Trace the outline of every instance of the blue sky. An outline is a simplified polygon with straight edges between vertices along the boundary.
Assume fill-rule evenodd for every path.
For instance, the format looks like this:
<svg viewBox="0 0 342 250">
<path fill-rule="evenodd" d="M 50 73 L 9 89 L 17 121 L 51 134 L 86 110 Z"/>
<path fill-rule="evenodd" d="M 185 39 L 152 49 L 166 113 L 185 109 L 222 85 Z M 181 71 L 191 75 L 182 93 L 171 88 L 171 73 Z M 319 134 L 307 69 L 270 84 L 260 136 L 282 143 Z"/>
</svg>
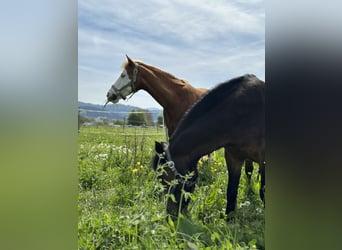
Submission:
<svg viewBox="0 0 342 250">
<path fill-rule="evenodd" d="M 98 104 L 105 104 L 107 91 L 122 71 L 121 66 L 125 59 L 125 54 L 131 57 L 160 68 L 190 82 L 195 87 L 211 88 L 224 81 L 246 73 L 252 73 L 265 80 L 265 18 L 264 1 L 254 0 L 249 1 L 201 0 L 179 0 L 167 1 L 159 0 L 139 1 L 117 0 L 113 1 L 79 0 L 78 5 L 78 100 Z M 144 108 L 153 107 L 161 107 L 146 91 L 140 90 L 128 101 L 121 100 L 120 103 L 137 106 Z"/>
</svg>

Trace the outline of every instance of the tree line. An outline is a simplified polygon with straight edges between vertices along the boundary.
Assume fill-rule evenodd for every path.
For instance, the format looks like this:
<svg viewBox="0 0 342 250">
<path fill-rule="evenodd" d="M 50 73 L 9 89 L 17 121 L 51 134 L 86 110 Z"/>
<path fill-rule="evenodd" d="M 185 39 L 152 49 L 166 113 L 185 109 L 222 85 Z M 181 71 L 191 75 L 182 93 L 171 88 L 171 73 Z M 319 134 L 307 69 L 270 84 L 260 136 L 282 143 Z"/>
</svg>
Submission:
<svg viewBox="0 0 342 250">
<path fill-rule="evenodd" d="M 126 117 L 122 120 L 115 120 L 109 121 L 111 120 L 107 118 L 103 118 L 99 119 L 86 117 L 82 116 L 79 112 L 78 116 L 79 124 L 92 123 L 96 123 L 97 125 L 101 124 L 104 125 L 108 125 L 111 123 L 110 122 L 115 125 L 122 125 L 143 126 L 148 126 L 163 125 L 163 118 L 162 116 L 158 116 L 156 122 L 153 121 L 153 117 L 151 112 L 147 110 L 139 109 L 133 109 L 135 110 L 131 110 L 127 117 L 126 119 Z"/>
</svg>

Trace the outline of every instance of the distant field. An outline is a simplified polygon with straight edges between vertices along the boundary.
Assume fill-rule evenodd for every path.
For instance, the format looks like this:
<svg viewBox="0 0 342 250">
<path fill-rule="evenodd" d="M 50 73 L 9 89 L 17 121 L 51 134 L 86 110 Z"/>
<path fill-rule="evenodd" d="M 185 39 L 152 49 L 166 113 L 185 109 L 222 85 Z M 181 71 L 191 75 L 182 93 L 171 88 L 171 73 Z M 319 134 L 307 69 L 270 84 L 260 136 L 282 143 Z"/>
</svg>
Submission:
<svg viewBox="0 0 342 250">
<path fill-rule="evenodd" d="M 101 126 L 97 127 L 81 127 L 79 134 L 78 166 L 79 170 L 78 223 L 78 239 L 79 249 L 207 249 L 264 249 L 264 209 L 258 195 L 259 182 L 257 172 L 257 164 L 250 184 L 247 183 L 244 171 L 242 172 L 239 190 L 238 205 L 234 219 L 227 224 L 224 218 L 226 202 L 225 197 L 228 177 L 222 150 L 215 152 L 212 156 L 210 165 L 204 158 L 199 163 L 199 179 L 189 207 L 190 217 L 173 222 L 167 219 L 162 191 L 162 187 L 157 180 L 156 174 L 151 167 L 151 160 L 154 150 L 154 140 L 165 141 L 165 130 L 158 128 L 115 128 Z"/>
</svg>

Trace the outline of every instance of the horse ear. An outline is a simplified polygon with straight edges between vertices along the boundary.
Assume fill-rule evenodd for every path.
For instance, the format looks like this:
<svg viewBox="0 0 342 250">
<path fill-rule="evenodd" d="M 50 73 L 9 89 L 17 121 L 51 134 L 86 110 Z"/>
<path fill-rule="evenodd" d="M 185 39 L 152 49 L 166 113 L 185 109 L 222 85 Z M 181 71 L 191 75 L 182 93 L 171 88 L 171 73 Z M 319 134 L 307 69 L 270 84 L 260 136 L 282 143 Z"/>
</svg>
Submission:
<svg viewBox="0 0 342 250">
<path fill-rule="evenodd" d="M 128 65 L 135 65 L 134 61 L 130 58 L 127 56 L 127 55 L 126 53 L 126 57 L 128 61 Z"/>
<path fill-rule="evenodd" d="M 162 143 L 160 143 L 156 141 L 155 142 L 155 150 L 158 154 L 162 154 L 164 151 L 163 152 L 163 147 Z"/>
<path fill-rule="evenodd" d="M 160 142 L 155 141 L 154 144 L 154 148 L 158 154 L 164 153 L 163 152 L 163 147 Z"/>
</svg>

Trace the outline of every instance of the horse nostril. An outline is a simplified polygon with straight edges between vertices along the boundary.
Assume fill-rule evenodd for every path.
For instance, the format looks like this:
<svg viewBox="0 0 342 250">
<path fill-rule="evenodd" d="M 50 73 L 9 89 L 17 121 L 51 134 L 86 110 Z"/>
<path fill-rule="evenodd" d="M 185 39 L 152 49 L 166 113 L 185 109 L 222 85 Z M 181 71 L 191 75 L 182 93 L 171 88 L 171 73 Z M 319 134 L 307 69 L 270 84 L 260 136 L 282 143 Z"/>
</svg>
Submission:
<svg viewBox="0 0 342 250">
<path fill-rule="evenodd" d="M 109 101 L 113 101 L 117 99 L 117 98 L 116 94 L 109 92 L 107 92 L 107 100 Z"/>
</svg>

